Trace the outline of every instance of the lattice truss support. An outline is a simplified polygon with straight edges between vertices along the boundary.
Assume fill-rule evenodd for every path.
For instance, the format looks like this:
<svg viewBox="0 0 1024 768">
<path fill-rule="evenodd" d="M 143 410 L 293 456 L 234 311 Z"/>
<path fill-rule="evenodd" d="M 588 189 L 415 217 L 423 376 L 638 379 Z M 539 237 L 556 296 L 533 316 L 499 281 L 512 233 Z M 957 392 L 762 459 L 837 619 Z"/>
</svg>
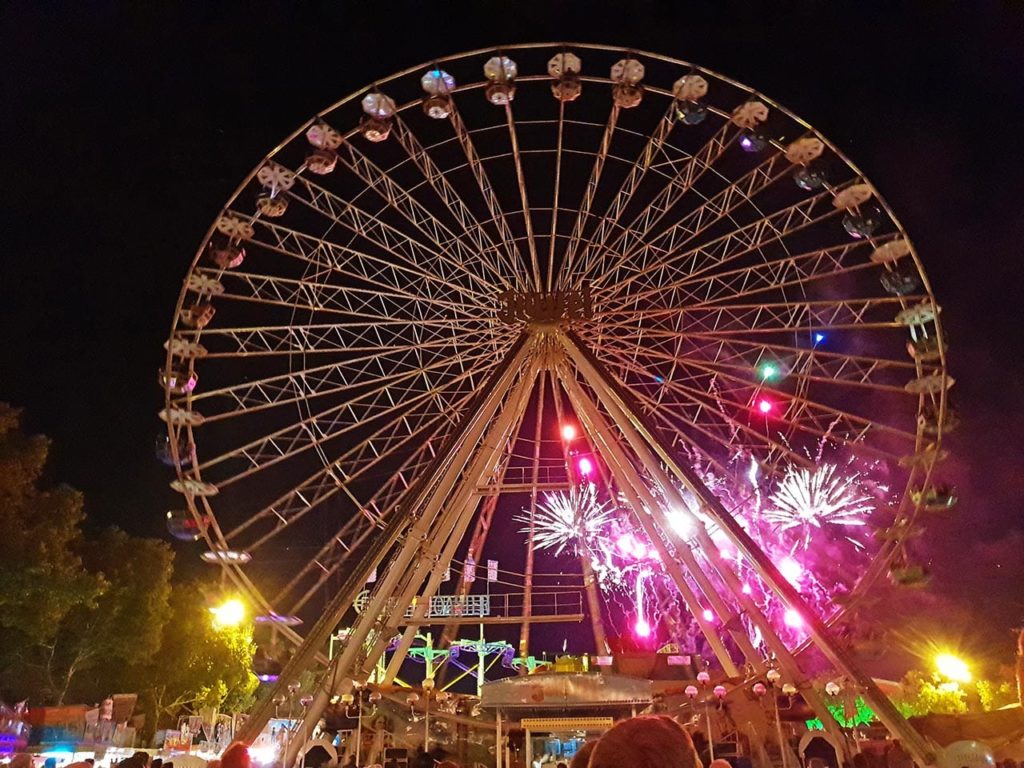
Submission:
<svg viewBox="0 0 1024 768">
<path fill-rule="evenodd" d="M 800 663 L 743 587 L 732 565 L 721 556 L 702 519 L 691 513 L 682 488 L 699 500 L 702 516 L 719 527 L 780 601 L 803 616 L 813 645 L 862 695 L 891 733 L 926 765 L 931 759 L 929 747 L 832 636 L 830 631 L 699 476 L 682 461 L 631 393 L 615 379 L 575 332 L 549 325 L 522 334 L 471 402 L 443 449 L 417 474 L 390 511 L 388 526 L 379 530 L 279 678 L 282 690 L 303 671 L 318 667 L 318 656 L 374 570 L 380 573 L 336 656 L 322 671 L 315 696 L 304 716 L 315 723 L 342 679 L 366 680 L 391 646 L 381 684 L 393 682 L 421 626 L 438 623 L 427 615 L 431 598 L 437 594 L 463 540 L 470 537 L 482 547 L 481 504 L 486 512 L 489 497 L 480 491 L 503 476 L 511 448 L 524 424 L 536 388 L 559 387 L 593 441 L 593 448 L 608 472 L 607 478 L 657 552 L 673 585 L 701 628 L 732 689 L 740 690 L 775 664 L 841 743 L 839 728 Z M 275 690 L 245 724 L 242 739 L 254 739 L 271 713 Z M 672 535 L 667 506 L 684 511 L 695 534 L 686 543 Z M 737 650 L 730 653 L 717 626 L 703 619 L 699 606 L 705 602 L 714 608 Z M 765 641 L 764 651 L 753 647 L 743 623 L 756 625 Z M 604 630 L 594 625 L 595 640 L 602 648 Z"/>
</svg>

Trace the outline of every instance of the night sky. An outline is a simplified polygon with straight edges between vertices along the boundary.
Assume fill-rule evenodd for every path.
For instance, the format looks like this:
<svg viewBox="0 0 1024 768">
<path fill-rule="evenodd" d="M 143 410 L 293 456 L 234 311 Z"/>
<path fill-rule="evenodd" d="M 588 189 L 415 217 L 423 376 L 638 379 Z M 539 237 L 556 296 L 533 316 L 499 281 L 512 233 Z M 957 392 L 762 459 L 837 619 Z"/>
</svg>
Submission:
<svg viewBox="0 0 1024 768">
<path fill-rule="evenodd" d="M 281 139 L 320 108 L 385 75 L 438 55 L 509 42 L 579 40 L 638 48 L 697 62 L 758 89 L 815 125 L 853 159 L 888 200 L 917 245 L 943 311 L 962 426 L 947 442 L 953 454 L 943 471 L 962 491 L 958 510 L 928 527 L 926 545 L 935 574 L 931 594 L 919 597 L 927 615 L 948 618 L 948 633 L 962 630 L 968 647 L 993 658 L 1011 654 L 1010 628 L 1024 624 L 1024 341 L 1021 328 L 1024 151 L 1024 5 L 1017 3 L 672 3 L 583 3 L 549 0 L 545 2 L 335 3 L 5 3 L 0 14 L 0 128 L 3 132 L 0 304 L 0 398 L 26 408 L 28 429 L 54 438 L 52 477 L 85 491 L 91 526 L 117 524 L 136 534 L 164 535 L 163 513 L 175 500 L 168 471 L 152 457 L 162 397 L 156 378 L 181 281 L 205 229 L 242 177 Z"/>
</svg>

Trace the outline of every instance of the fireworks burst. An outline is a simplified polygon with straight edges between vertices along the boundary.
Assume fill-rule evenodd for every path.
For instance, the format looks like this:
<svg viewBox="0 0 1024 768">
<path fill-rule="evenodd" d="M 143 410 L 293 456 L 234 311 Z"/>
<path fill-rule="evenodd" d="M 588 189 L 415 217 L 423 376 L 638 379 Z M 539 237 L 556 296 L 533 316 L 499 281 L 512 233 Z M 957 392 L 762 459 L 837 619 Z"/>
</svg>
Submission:
<svg viewBox="0 0 1024 768">
<path fill-rule="evenodd" d="M 864 488 L 859 473 L 844 475 L 834 464 L 823 464 L 813 470 L 790 467 L 770 500 L 771 504 L 762 513 L 763 518 L 783 532 L 794 531 L 798 533 L 803 547 L 808 548 L 814 529 L 822 529 L 829 525 L 855 527 L 866 526 L 866 517 L 874 508 L 874 499 Z"/>
<path fill-rule="evenodd" d="M 566 492 L 546 493 L 543 500 L 537 504 L 537 511 L 533 521 L 534 544 L 537 549 L 553 549 L 556 555 L 560 555 L 569 547 L 576 555 L 588 548 L 588 544 L 605 535 L 605 530 L 614 520 L 614 508 L 611 503 L 602 502 L 598 499 L 596 485 L 585 483 Z M 514 517 L 516 521 L 529 525 L 531 521 L 528 513 Z M 523 533 L 529 533 L 530 527 L 519 529 Z"/>
</svg>

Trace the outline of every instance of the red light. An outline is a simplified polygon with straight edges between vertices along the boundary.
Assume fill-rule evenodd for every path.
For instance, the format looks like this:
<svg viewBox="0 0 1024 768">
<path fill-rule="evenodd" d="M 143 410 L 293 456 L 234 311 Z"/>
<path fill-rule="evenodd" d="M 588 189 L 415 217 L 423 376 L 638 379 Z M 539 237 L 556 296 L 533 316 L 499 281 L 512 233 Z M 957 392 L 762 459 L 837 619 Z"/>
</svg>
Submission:
<svg viewBox="0 0 1024 768">
<path fill-rule="evenodd" d="M 577 434 L 576 429 L 572 424 L 565 424 L 561 429 L 561 434 L 563 439 L 568 442 L 574 440 Z"/>
<path fill-rule="evenodd" d="M 760 399 L 757 404 L 757 407 L 760 413 L 767 415 L 773 410 L 773 405 L 770 400 L 764 399 Z"/>
<path fill-rule="evenodd" d="M 593 464 L 588 458 L 584 457 L 579 459 L 578 466 L 580 474 L 585 477 L 590 475 L 593 470 Z"/>
</svg>

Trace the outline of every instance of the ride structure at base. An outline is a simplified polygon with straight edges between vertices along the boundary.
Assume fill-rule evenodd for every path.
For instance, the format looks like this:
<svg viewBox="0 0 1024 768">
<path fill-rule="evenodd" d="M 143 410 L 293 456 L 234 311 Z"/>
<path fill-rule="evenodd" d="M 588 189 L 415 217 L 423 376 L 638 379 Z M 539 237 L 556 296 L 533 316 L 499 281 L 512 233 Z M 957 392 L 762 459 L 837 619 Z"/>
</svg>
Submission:
<svg viewBox="0 0 1024 768">
<path fill-rule="evenodd" d="M 169 438 L 159 446 L 186 504 L 167 517 L 175 535 L 205 542 L 204 556 L 259 613 L 271 648 L 291 645 L 276 685 L 286 687 L 310 669 L 318 681 L 304 713 L 307 726 L 333 701 L 369 684 L 386 693 L 419 669 L 424 689 L 435 690 L 434 653 L 450 661 L 469 647 L 455 639 L 469 625 L 514 649 L 494 671 L 525 675 L 541 652 L 612 656 L 670 645 L 708 660 L 690 702 L 741 699 L 772 678 L 797 692 L 837 744 L 845 738 L 815 681 L 840 677 L 924 765 L 930 750 L 859 666 L 858 653 L 877 641 L 860 612 L 874 594 L 927 581 L 911 550 L 927 516 L 949 512 L 957 493 L 933 477 L 944 433 L 956 425 L 938 309 L 914 246 L 876 190 L 824 136 L 767 98 L 718 74 L 666 57 L 592 45 L 540 44 L 459 54 L 385 78 L 323 111 L 275 149 L 243 183 L 210 229 L 185 279 L 161 373 Z M 245 725 L 254 735 L 272 712 L 271 695 Z"/>
</svg>

